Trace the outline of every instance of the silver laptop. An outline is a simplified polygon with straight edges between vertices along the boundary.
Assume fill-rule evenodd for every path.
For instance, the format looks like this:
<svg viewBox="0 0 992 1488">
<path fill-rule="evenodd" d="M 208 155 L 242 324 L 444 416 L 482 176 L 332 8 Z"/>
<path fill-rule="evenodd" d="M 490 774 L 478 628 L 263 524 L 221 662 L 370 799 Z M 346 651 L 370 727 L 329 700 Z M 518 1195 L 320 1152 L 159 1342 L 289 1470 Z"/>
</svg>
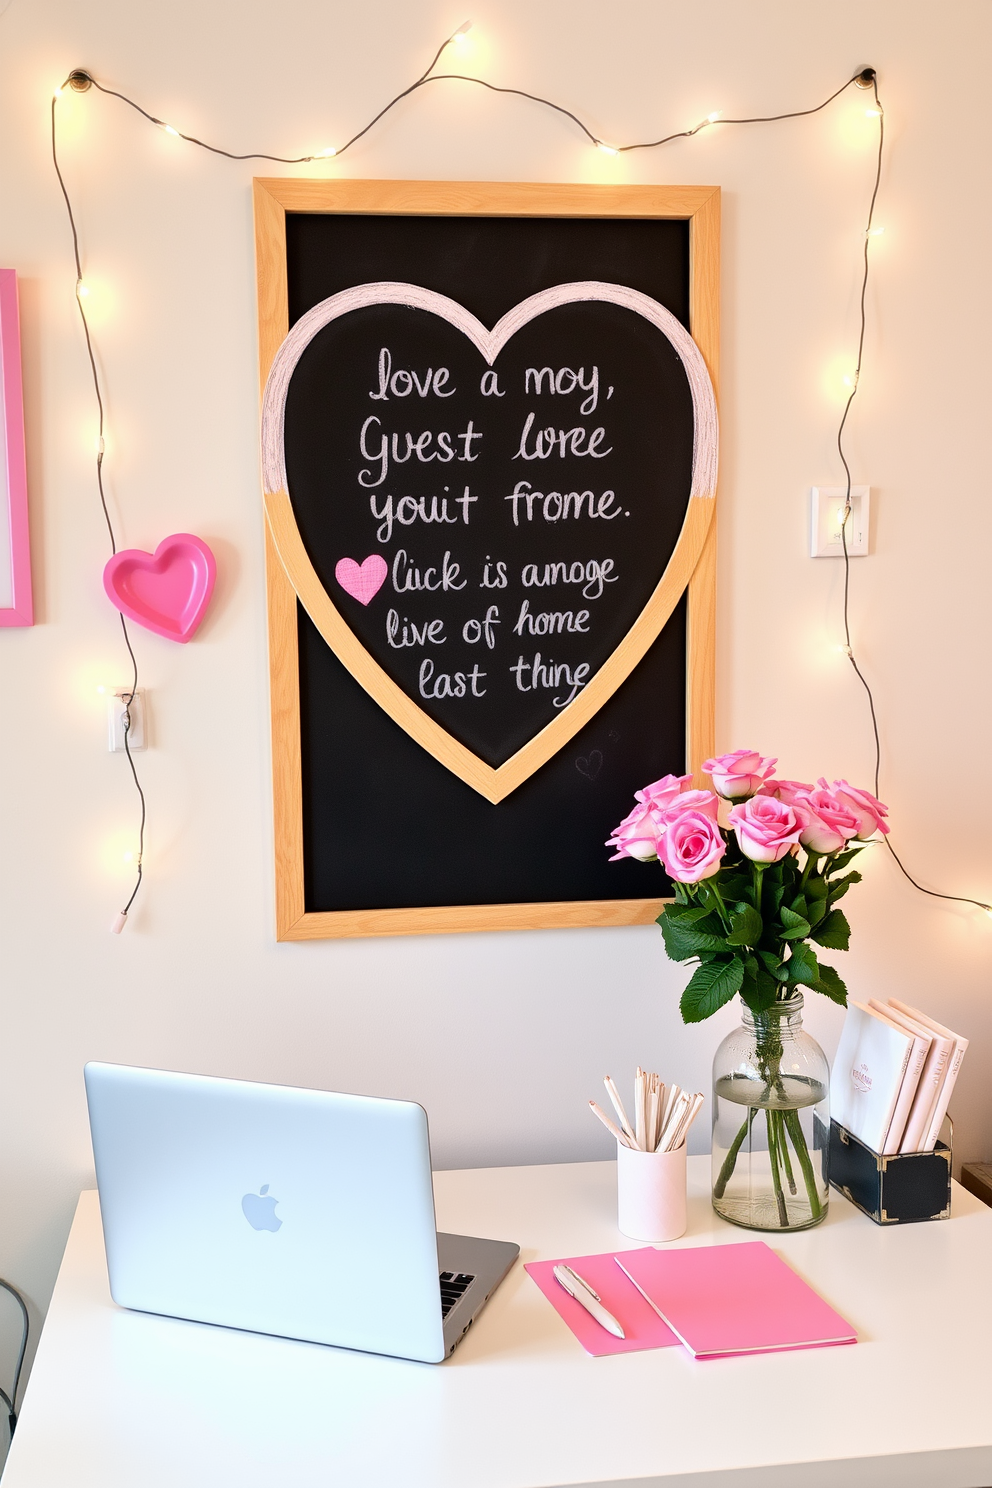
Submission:
<svg viewBox="0 0 992 1488">
<path fill-rule="evenodd" d="M 520 1253 L 517 1244 L 436 1233 L 427 1116 L 416 1103 L 89 1062 L 85 1077 L 112 1297 L 126 1308 L 428 1362 L 447 1358 Z"/>
</svg>

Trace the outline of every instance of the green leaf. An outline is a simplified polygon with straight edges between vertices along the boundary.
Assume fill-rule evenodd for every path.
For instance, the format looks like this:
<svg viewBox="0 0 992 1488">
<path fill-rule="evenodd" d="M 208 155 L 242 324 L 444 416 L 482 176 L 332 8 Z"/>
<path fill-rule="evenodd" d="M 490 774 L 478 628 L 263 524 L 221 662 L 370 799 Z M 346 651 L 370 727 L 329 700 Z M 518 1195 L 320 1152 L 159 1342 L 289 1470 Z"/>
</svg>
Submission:
<svg viewBox="0 0 992 1488">
<path fill-rule="evenodd" d="M 813 930 L 813 938 L 817 943 L 830 949 L 848 951 L 850 941 L 850 925 L 841 909 L 833 909 L 820 925 Z"/>
<path fill-rule="evenodd" d="M 831 904 L 843 896 L 851 885 L 862 881 L 861 872 L 853 871 L 829 886 L 829 900 Z"/>
<path fill-rule="evenodd" d="M 740 913 L 736 913 L 731 916 L 731 932 L 725 937 L 729 945 L 745 945 L 756 946 L 760 940 L 763 930 L 763 921 L 757 910 L 750 906 L 745 906 Z"/>
<path fill-rule="evenodd" d="M 674 903 L 667 906 L 664 912 L 684 923 L 694 923 L 706 917 L 711 912 L 707 905 L 689 904 L 678 904 Z"/>
<path fill-rule="evenodd" d="M 701 1022 L 731 1000 L 740 989 L 744 979 L 744 966 L 736 956 L 728 960 L 712 961 L 697 968 L 682 996 L 680 1006 L 684 1023 Z"/>
<path fill-rule="evenodd" d="M 661 920 L 661 927 L 664 938 L 666 951 L 670 959 L 677 961 L 684 961 L 696 956 L 726 952 L 727 948 L 723 938 L 702 931 L 677 919 L 671 921 L 666 914 Z"/>
<path fill-rule="evenodd" d="M 786 980 L 786 974 L 783 970 L 783 962 L 781 956 L 776 953 L 759 948 L 758 955 L 768 973 L 780 980 Z"/>
<path fill-rule="evenodd" d="M 783 906 L 780 911 L 780 919 L 784 928 L 781 934 L 781 939 L 790 941 L 803 939 L 810 934 L 810 924 L 804 917 Z"/>
<path fill-rule="evenodd" d="M 808 945 L 799 944 L 794 947 L 792 955 L 787 963 L 788 979 L 792 983 L 815 986 L 819 978 L 819 969 L 816 956 Z"/>
<path fill-rule="evenodd" d="M 825 899 L 813 899 L 808 903 L 807 918 L 811 926 L 817 925 L 824 917 L 827 913 L 828 909 L 828 901 Z"/>
<path fill-rule="evenodd" d="M 813 873 L 807 880 L 805 887 L 806 900 L 825 900 L 829 891 L 825 879 Z"/>
<path fill-rule="evenodd" d="M 848 850 L 831 860 L 827 871 L 831 874 L 841 871 L 849 863 L 855 859 L 863 848 L 864 844 L 862 844 L 857 847 Z"/>
<path fill-rule="evenodd" d="M 777 999 L 779 991 L 779 984 L 765 972 L 759 971 L 758 975 L 742 987 L 740 995 L 752 1012 L 761 1013 L 771 1007 Z"/>
<path fill-rule="evenodd" d="M 821 964 L 819 968 L 819 980 L 813 985 L 815 990 L 842 1006 L 847 1006 L 847 987 L 833 967 Z"/>
</svg>

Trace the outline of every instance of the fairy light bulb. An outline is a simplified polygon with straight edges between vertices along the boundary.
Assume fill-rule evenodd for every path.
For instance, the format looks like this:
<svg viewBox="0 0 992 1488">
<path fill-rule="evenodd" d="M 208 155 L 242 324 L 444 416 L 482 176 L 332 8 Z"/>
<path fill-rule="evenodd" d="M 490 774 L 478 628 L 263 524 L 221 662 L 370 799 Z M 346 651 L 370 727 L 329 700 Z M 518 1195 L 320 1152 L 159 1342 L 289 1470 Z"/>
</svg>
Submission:
<svg viewBox="0 0 992 1488">
<path fill-rule="evenodd" d="M 87 298 L 90 293 L 89 287 L 81 280 L 77 282 L 77 296 L 80 298 Z"/>
<path fill-rule="evenodd" d="M 63 92 L 63 86 L 58 86 L 54 91 L 53 96 L 54 100 L 58 100 L 62 96 Z"/>
<path fill-rule="evenodd" d="M 882 118 L 882 111 L 879 109 L 865 109 L 865 117 L 870 119 L 875 118 Z"/>
<path fill-rule="evenodd" d="M 330 158 L 336 156 L 337 152 L 337 147 L 328 147 L 318 152 L 314 158 Z"/>
<path fill-rule="evenodd" d="M 706 121 L 708 124 L 712 124 L 718 121 L 721 116 L 721 111 L 714 111 L 706 116 Z"/>
<path fill-rule="evenodd" d="M 471 31 L 473 24 L 472 20 L 467 20 L 460 25 L 450 38 L 452 42 L 459 44 L 464 41 L 469 32 Z"/>
<path fill-rule="evenodd" d="M 867 229 L 866 236 L 871 237 L 881 236 L 885 231 L 884 227 L 878 226 Z"/>
<path fill-rule="evenodd" d="M 162 125 L 164 132 L 174 137 L 179 138 L 181 133 L 167 122 Z"/>
<path fill-rule="evenodd" d="M 620 153 L 616 148 L 612 147 L 601 141 L 597 140 L 596 143 L 596 148 L 608 156 L 616 156 Z"/>
</svg>

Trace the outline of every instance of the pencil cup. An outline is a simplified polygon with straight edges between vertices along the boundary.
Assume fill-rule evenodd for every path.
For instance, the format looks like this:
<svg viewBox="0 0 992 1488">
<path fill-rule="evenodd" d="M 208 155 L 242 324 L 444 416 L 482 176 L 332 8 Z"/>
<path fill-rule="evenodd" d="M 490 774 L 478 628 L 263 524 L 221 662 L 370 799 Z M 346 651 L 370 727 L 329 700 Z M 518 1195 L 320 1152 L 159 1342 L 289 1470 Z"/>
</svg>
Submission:
<svg viewBox="0 0 992 1488">
<path fill-rule="evenodd" d="M 661 1242 L 675 1239 L 684 1234 L 687 1226 L 686 1199 L 686 1147 L 684 1142 L 678 1149 L 668 1152 L 646 1152 L 632 1149 L 618 1143 L 617 1179 L 618 1185 L 618 1228 L 629 1238 L 650 1242 Z"/>
</svg>

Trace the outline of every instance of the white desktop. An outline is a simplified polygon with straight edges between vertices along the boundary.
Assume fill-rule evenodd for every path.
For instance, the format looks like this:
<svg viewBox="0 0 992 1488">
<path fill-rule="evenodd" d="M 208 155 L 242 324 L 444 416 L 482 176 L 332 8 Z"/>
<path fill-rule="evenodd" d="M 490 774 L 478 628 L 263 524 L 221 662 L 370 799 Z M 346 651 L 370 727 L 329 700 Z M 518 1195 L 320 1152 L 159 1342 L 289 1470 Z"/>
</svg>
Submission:
<svg viewBox="0 0 992 1488">
<path fill-rule="evenodd" d="M 859 1329 L 856 1346 L 695 1363 L 680 1347 L 597 1359 L 588 1357 L 524 1271 L 522 1262 L 631 1247 L 616 1229 L 615 1164 L 596 1163 L 436 1173 L 435 1186 L 439 1228 L 521 1241 L 521 1258 L 447 1364 L 427 1365 L 127 1312 L 110 1299 L 96 1192 L 81 1197 L 1 1488 L 329 1488 L 546 1488 L 610 1483 L 652 1488 L 985 1488 L 992 1483 L 992 1211 L 955 1184 L 950 1220 L 881 1228 L 833 1193 L 827 1222 L 811 1231 L 768 1238 L 776 1251 Z M 677 1245 L 721 1244 L 755 1238 L 717 1218 L 709 1203 L 709 1159 L 690 1158 L 689 1227 Z"/>
</svg>

